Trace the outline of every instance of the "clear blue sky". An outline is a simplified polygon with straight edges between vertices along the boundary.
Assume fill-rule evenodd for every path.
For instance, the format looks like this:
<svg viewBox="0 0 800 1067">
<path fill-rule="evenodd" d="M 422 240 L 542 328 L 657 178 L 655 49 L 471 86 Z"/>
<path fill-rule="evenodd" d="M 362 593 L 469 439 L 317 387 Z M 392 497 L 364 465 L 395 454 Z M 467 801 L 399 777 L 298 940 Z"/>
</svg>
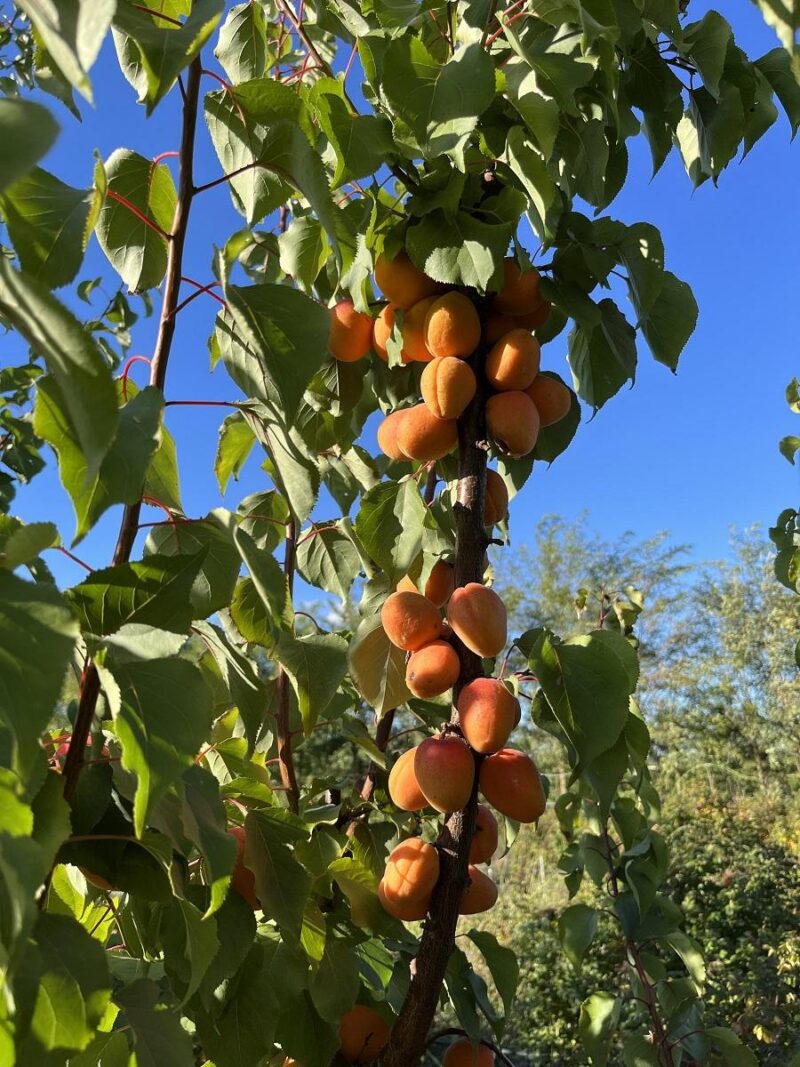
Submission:
<svg viewBox="0 0 800 1067">
<path fill-rule="evenodd" d="M 783 116 L 745 161 L 728 168 L 716 189 L 709 183 L 694 193 L 675 151 L 652 183 L 649 152 L 643 138 L 632 142 L 629 182 L 607 213 L 626 222 L 650 221 L 661 229 L 669 268 L 692 284 L 700 306 L 700 320 L 675 376 L 653 361 L 642 344 L 637 383 L 611 400 L 591 422 L 585 420 L 569 450 L 549 469 L 540 464 L 512 510 L 512 535 L 517 543 L 528 540 L 539 517 L 554 512 L 571 518 L 584 510 L 607 538 L 631 528 L 643 537 L 663 528 L 694 547 L 700 560 L 726 555 L 729 525 L 771 524 L 782 507 L 798 504 L 798 472 L 778 454 L 777 439 L 799 429 L 784 400 L 784 386 L 800 369 L 797 338 L 800 334 L 799 266 L 800 216 L 795 192 L 800 186 L 800 147 L 790 144 L 788 124 Z M 149 122 L 117 68 L 113 49 L 107 45 L 93 71 L 97 110 L 82 105 L 84 120 L 80 126 L 55 102 L 50 104 L 62 124 L 62 135 L 44 165 L 76 186 L 89 184 L 94 148 L 105 158 L 117 147 L 129 147 L 149 157 L 177 146 L 179 121 L 177 92 L 163 102 Z M 168 424 L 178 444 L 185 511 L 193 517 L 221 505 L 233 508 L 246 493 L 267 487 L 255 452 L 239 483 L 232 482 L 222 500 L 211 470 L 222 409 L 171 408 Z M 181 314 L 168 375 L 168 399 L 240 399 L 221 367 L 210 375 L 207 342 L 217 305 L 202 297 Z M 223 185 L 195 201 L 185 273 L 209 281 L 212 250 L 242 224 Z M 56 518 L 67 545 L 75 528 L 71 508 L 52 467 L 18 495 L 14 511 L 27 521 Z M 777 44 L 751 2 L 724 4 L 740 45 L 754 57 Z M 107 565 L 116 535 L 119 509 L 112 510 L 76 551 L 94 567 Z M 199 183 L 220 173 L 206 134 L 200 128 L 197 173 Z M 564 334 L 544 349 L 543 365 L 568 377 Z M 111 273 L 96 241 L 92 240 L 81 277 Z M 133 353 L 151 353 L 155 322 L 142 320 L 135 330 Z M 60 580 L 70 585 L 84 574 L 64 557 L 47 554 Z M 335 517 L 336 507 L 323 496 L 318 518 Z M 142 383 L 147 368 L 138 364 L 132 375 Z M 692 3 L 696 19 L 710 5 Z"/>
</svg>

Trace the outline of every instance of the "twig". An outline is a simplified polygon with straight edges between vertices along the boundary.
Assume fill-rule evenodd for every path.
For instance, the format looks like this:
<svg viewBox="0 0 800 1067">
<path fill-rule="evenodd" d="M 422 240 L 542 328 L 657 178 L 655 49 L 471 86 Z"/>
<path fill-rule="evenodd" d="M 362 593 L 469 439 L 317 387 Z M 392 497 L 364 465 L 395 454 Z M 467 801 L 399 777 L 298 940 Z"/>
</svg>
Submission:
<svg viewBox="0 0 800 1067">
<path fill-rule="evenodd" d="M 278 758 L 282 784 L 286 794 L 290 810 L 296 814 L 299 810 L 299 792 L 294 765 L 289 724 L 289 700 L 290 694 L 289 677 L 282 665 L 278 671 L 277 686 L 276 735 Z M 287 527 L 284 567 L 290 598 L 293 590 L 296 556 L 296 523 L 293 516 Z"/>
</svg>

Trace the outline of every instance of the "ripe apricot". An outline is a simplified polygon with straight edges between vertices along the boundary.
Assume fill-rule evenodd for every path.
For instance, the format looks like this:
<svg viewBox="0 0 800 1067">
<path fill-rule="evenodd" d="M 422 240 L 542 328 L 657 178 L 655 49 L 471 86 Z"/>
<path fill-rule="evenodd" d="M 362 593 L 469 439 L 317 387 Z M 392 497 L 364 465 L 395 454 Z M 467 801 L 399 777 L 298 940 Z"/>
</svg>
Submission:
<svg viewBox="0 0 800 1067">
<path fill-rule="evenodd" d="M 474 396 L 477 388 L 477 382 L 474 373 L 469 365 L 456 357 L 448 356 L 434 360 L 425 367 L 421 377 L 420 387 L 423 400 L 432 414 L 441 419 L 456 419 L 461 415 Z"/>
<path fill-rule="evenodd" d="M 378 426 L 377 433 L 377 439 L 379 447 L 387 457 L 393 460 L 407 462 L 408 457 L 400 450 L 398 442 L 398 433 L 403 420 L 406 416 L 408 409 L 401 409 L 389 413 Z"/>
<path fill-rule="evenodd" d="M 465 1037 L 452 1042 L 445 1053 L 442 1062 L 443 1067 L 494 1067 L 495 1059 L 493 1052 L 488 1046 L 481 1044 L 475 1049 L 469 1039 Z"/>
<path fill-rule="evenodd" d="M 514 457 L 521 457 L 531 452 L 535 446 L 539 431 L 540 421 L 538 412 L 532 400 L 525 392 L 515 390 L 496 394 L 488 399 L 486 407 L 486 422 L 490 434 L 502 451 Z"/>
<path fill-rule="evenodd" d="M 503 263 L 503 284 L 493 301 L 492 310 L 508 316 L 520 316 L 525 315 L 538 308 L 542 300 L 540 292 L 540 275 L 535 268 L 522 272 L 515 259 L 507 257 Z"/>
<path fill-rule="evenodd" d="M 434 565 L 425 584 L 424 595 L 438 607 L 443 607 L 454 590 L 454 568 L 452 564 L 440 559 Z M 405 591 L 418 592 L 418 586 L 410 576 L 406 575 L 400 581 L 397 586 L 397 591 Z"/>
<path fill-rule="evenodd" d="M 479 677 L 468 683 L 460 692 L 457 704 L 460 727 L 465 738 L 472 748 L 483 755 L 498 751 L 505 745 L 518 720 L 519 702 L 499 679 Z"/>
<path fill-rule="evenodd" d="M 498 847 L 498 825 L 495 816 L 487 806 L 479 804 L 477 808 L 475 830 L 469 853 L 469 864 L 489 863 Z"/>
<path fill-rule="evenodd" d="M 414 772 L 420 787 L 429 804 L 437 810 L 444 813 L 462 810 L 468 803 L 474 783 L 474 761 L 470 751 L 461 739 L 451 734 L 428 738 L 417 746 L 414 763 Z"/>
<path fill-rule="evenodd" d="M 412 263 L 405 251 L 401 250 L 394 259 L 390 259 L 384 254 L 379 255 L 375 265 L 374 273 L 377 286 L 388 301 L 404 309 L 408 309 L 423 299 L 436 293 L 439 288 L 438 284 L 427 276 Z"/>
<path fill-rule="evenodd" d="M 504 480 L 494 469 L 486 469 L 486 485 L 484 505 L 484 525 L 494 525 L 505 519 L 508 513 L 508 491 Z"/>
<path fill-rule="evenodd" d="M 440 459 L 454 448 L 457 443 L 457 425 L 455 419 L 439 419 L 432 414 L 424 403 L 406 409 L 406 416 L 399 427 L 397 439 L 398 447 L 408 458 L 423 462 Z"/>
<path fill-rule="evenodd" d="M 455 291 L 451 291 L 436 299 L 428 309 L 425 322 L 425 341 L 428 349 L 434 357 L 467 357 L 474 351 L 481 339 L 481 323 L 477 312 L 472 302 L 467 296 Z"/>
<path fill-rule="evenodd" d="M 436 848 L 416 836 L 403 841 L 393 849 L 388 858 L 383 879 L 384 892 L 389 899 L 396 902 L 408 902 L 417 900 L 430 895 L 439 878 L 439 856 Z"/>
<path fill-rule="evenodd" d="M 357 1004 L 341 1018 L 339 1028 L 340 1050 L 342 1057 L 350 1064 L 369 1064 L 378 1057 L 389 1040 L 390 1028 L 380 1015 L 367 1005 Z"/>
<path fill-rule="evenodd" d="M 347 299 L 339 302 L 331 309 L 331 314 L 328 347 L 335 359 L 344 362 L 354 362 L 364 357 L 370 349 L 372 343 L 373 321 L 369 315 L 357 311 L 354 306 L 352 300 Z"/>
<path fill-rule="evenodd" d="M 435 300 L 436 296 L 429 296 L 417 302 L 404 314 L 402 326 L 403 350 L 403 362 L 415 361 L 428 363 L 434 359 L 433 355 L 428 350 L 425 339 L 426 334 L 425 325 L 428 310 Z"/>
<path fill-rule="evenodd" d="M 392 304 L 385 304 L 374 321 L 372 340 L 372 346 L 377 354 L 384 362 L 388 363 L 388 341 L 394 329 L 395 322 L 396 306 Z M 410 362 L 404 350 L 401 355 L 402 363 L 406 364 Z"/>
<path fill-rule="evenodd" d="M 537 375 L 532 384 L 525 391 L 535 405 L 540 418 L 540 423 L 542 427 L 548 426 L 558 421 L 567 415 L 570 409 L 572 399 L 570 391 L 565 384 L 555 378 L 544 375 Z"/>
<path fill-rule="evenodd" d="M 255 893 L 255 880 L 253 872 L 245 865 L 245 848 L 246 834 L 243 826 L 231 826 L 228 832 L 236 840 L 237 852 L 231 876 L 231 888 L 235 891 L 255 910 L 259 909 L 260 905 Z"/>
<path fill-rule="evenodd" d="M 540 303 L 531 311 L 524 315 L 517 317 L 516 322 L 519 326 L 529 330 L 535 330 L 540 328 L 546 323 L 550 316 L 552 309 L 551 302 L 545 299 L 541 299 Z"/>
<path fill-rule="evenodd" d="M 471 915 L 480 913 L 491 909 L 497 901 L 498 893 L 497 887 L 493 880 L 476 866 L 470 865 L 468 869 L 468 875 L 470 879 L 470 885 L 465 891 L 459 907 L 459 915 Z"/>
<path fill-rule="evenodd" d="M 390 594 L 381 608 L 381 621 L 389 640 L 397 647 L 413 652 L 439 638 L 441 629 L 441 619 L 435 606 L 419 593 L 401 591 Z"/>
<path fill-rule="evenodd" d="M 448 620 L 455 633 L 470 650 L 482 657 L 494 657 L 505 647 L 507 636 L 507 614 L 503 602 L 496 592 L 478 583 L 470 583 L 453 591 L 448 607 Z"/>
<path fill-rule="evenodd" d="M 406 666 L 406 684 L 414 695 L 423 699 L 429 699 L 443 694 L 455 684 L 460 672 L 460 660 L 453 647 L 442 640 L 433 642 L 412 654 Z"/>
<path fill-rule="evenodd" d="M 480 772 L 480 788 L 487 801 L 501 813 L 521 823 L 535 822 L 545 812 L 546 802 L 543 787 L 536 764 L 525 753 L 511 749 L 502 749 L 483 760 Z"/>
<path fill-rule="evenodd" d="M 503 315 L 498 312 L 492 311 L 485 320 L 483 328 L 483 339 L 486 344 L 493 345 L 502 337 L 514 329 L 521 325 L 520 319 L 509 316 Z"/>
<path fill-rule="evenodd" d="M 500 338 L 493 346 L 487 355 L 485 367 L 487 379 L 497 390 L 525 390 L 534 381 L 539 369 L 541 352 L 539 343 L 529 331 L 516 327 Z"/>
<path fill-rule="evenodd" d="M 387 895 L 383 879 L 378 884 L 377 894 L 380 902 L 385 910 L 394 917 L 404 922 L 419 921 L 425 918 L 430 906 L 430 894 L 417 900 L 409 901 L 396 901 Z"/>
<path fill-rule="evenodd" d="M 390 772 L 388 782 L 389 796 L 395 806 L 407 811 L 418 811 L 427 806 L 427 801 L 419 786 L 414 770 L 414 763 L 417 745 L 402 754 L 395 763 Z"/>
</svg>

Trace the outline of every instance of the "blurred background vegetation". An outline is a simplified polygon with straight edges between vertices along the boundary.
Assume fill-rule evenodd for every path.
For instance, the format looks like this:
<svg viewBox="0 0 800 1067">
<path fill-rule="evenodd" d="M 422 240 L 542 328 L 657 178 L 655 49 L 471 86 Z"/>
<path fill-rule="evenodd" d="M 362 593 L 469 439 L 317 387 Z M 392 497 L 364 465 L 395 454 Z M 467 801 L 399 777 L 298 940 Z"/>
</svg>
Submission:
<svg viewBox="0 0 800 1067">
<path fill-rule="evenodd" d="M 702 945 L 706 956 L 705 998 L 712 1025 L 732 1026 L 764 1065 L 800 1065 L 800 679 L 793 653 L 800 626 L 800 601 L 776 582 L 773 569 L 774 549 L 759 528 L 732 534 L 730 558 L 720 563 L 693 563 L 689 546 L 675 544 L 665 532 L 642 540 L 631 534 L 608 540 L 583 517 L 573 523 L 552 515 L 541 520 L 529 544 L 495 553 L 495 585 L 509 607 L 511 635 L 541 623 L 563 636 L 593 629 L 600 611 L 616 610 L 623 624 L 642 606 L 636 625 L 642 671 L 638 699 L 652 735 L 651 770 L 663 804 L 659 828 L 671 846 L 671 893 L 684 910 L 686 931 Z M 587 1062 L 577 1035 L 578 1004 L 597 989 L 628 994 L 622 946 L 611 918 L 603 922 L 578 974 L 560 950 L 556 923 L 569 898 L 558 863 L 566 844 L 551 806 L 537 828 L 523 827 L 507 857 L 495 862 L 490 873 L 501 884 L 499 903 L 490 913 L 461 922 L 490 932 L 518 953 L 521 970 L 517 1000 L 502 1044 L 519 1064 L 579 1067 Z M 339 767 L 343 784 L 367 769 L 365 752 L 322 728 L 303 746 L 302 769 L 309 778 Z M 532 753 L 551 784 L 551 800 L 564 790 L 567 779 L 558 744 L 530 723 L 523 700 L 523 720 L 514 744 Z M 389 762 L 415 739 L 406 735 L 390 746 Z M 595 889 L 583 886 L 575 899 L 597 903 Z M 413 727 L 411 717 L 396 722 L 395 732 Z M 321 615 L 329 609 L 315 605 L 309 609 Z"/>
</svg>

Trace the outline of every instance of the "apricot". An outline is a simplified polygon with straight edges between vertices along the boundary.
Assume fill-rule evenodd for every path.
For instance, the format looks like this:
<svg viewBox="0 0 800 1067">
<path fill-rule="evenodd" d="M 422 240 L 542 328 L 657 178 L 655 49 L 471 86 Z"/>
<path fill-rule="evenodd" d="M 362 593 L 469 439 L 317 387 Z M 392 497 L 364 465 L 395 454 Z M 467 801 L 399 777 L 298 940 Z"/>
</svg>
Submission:
<svg viewBox="0 0 800 1067">
<path fill-rule="evenodd" d="M 417 745 L 402 754 L 394 764 L 389 775 L 388 784 L 389 796 L 395 806 L 405 811 L 417 811 L 427 807 L 427 800 L 419 786 L 414 770 L 414 764 Z"/>
<path fill-rule="evenodd" d="M 537 376 L 533 382 L 525 391 L 536 407 L 542 427 L 548 426 L 560 420 L 567 415 L 571 407 L 572 397 L 570 391 L 565 384 L 555 378 L 545 375 Z"/>
<path fill-rule="evenodd" d="M 400 450 L 406 457 L 422 462 L 428 462 L 442 458 L 457 445 L 457 422 L 453 419 L 440 419 L 434 416 L 424 403 L 407 409 L 405 417 L 398 430 L 397 443 Z"/>
<path fill-rule="evenodd" d="M 417 900 L 409 901 L 395 901 L 387 895 L 383 879 L 378 886 L 377 894 L 380 902 L 385 910 L 394 917 L 404 922 L 419 921 L 425 918 L 430 907 L 430 894 Z"/>
<path fill-rule="evenodd" d="M 354 306 L 352 300 L 347 299 L 339 302 L 331 309 L 331 314 L 328 347 L 335 359 L 344 362 L 354 362 L 364 357 L 372 346 L 373 320 L 369 315 L 357 311 Z"/>
<path fill-rule="evenodd" d="M 405 251 L 401 250 L 394 259 L 389 259 L 386 254 L 379 255 L 375 264 L 374 273 L 376 284 L 388 301 L 404 309 L 408 309 L 423 299 L 436 293 L 440 286 L 416 267 L 411 261 Z"/>
<path fill-rule="evenodd" d="M 484 505 L 484 524 L 488 526 L 496 524 L 505 519 L 508 513 L 508 491 L 504 480 L 494 469 L 486 469 L 486 485 Z"/>
<path fill-rule="evenodd" d="M 389 899 L 396 902 L 405 902 L 416 901 L 430 895 L 439 877 L 439 856 L 436 848 L 416 836 L 403 841 L 393 849 L 388 858 L 383 879 L 384 892 Z"/>
<path fill-rule="evenodd" d="M 523 752 L 511 749 L 502 749 L 483 760 L 480 772 L 480 787 L 484 797 L 499 812 L 521 823 L 535 822 L 545 811 L 546 803 L 543 786 L 535 763 Z"/>
<path fill-rule="evenodd" d="M 541 277 L 535 268 L 522 272 L 515 259 L 509 257 L 503 261 L 503 284 L 493 301 L 492 310 L 508 316 L 522 316 L 536 310 L 542 301 L 540 290 Z"/>
<path fill-rule="evenodd" d="M 550 316 L 552 309 L 551 302 L 543 298 L 536 308 L 528 313 L 516 318 L 516 323 L 523 328 L 530 330 L 535 330 L 540 328 L 546 323 Z"/>
<path fill-rule="evenodd" d="M 245 865 L 245 851 L 246 833 L 243 826 L 231 826 L 228 832 L 236 840 L 237 852 L 231 876 L 230 888 L 235 891 L 256 911 L 260 906 L 255 891 L 255 880 L 253 872 Z"/>
<path fill-rule="evenodd" d="M 420 787 L 429 804 L 440 812 L 447 813 L 463 809 L 469 801 L 473 788 L 475 768 L 473 756 L 463 741 L 452 734 L 428 738 L 417 746 L 414 763 L 414 772 Z"/>
<path fill-rule="evenodd" d="M 469 853 L 469 864 L 475 864 L 486 863 L 490 862 L 498 846 L 498 825 L 495 816 L 487 806 L 479 804 L 476 811 L 476 819 L 475 830 Z"/>
<path fill-rule="evenodd" d="M 482 657 L 492 657 L 498 655 L 505 645 L 507 638 L 507 614 L 502 599 L 491 589 L 478 583 L 470 583 L 453 591 L 448 607 L 448 620 L 454 631 L 467 648 Z"/>
<path fill-rule="evenodd" d="M 502 682 L 496 679 L 480 677 L 468 683 L 460 692 L 457 704 L 460 726 L 465 739 L 475 751 L 484 754 L 496 752 L 505 745 L 518 720 L 519 702 Z"/>
<path fill-rule="evenodd" d="M 524 392 L 516 390 L 496 394 L 488 399 L 486 406 L 486 422 L 490 434 L 502 451 L 514 457 L 521 457 L 531 452 L 535 446 L 540 426 L 539 414 L 531 398 Z"/>
<path fill-rule="evenodd" d="M 486 344 L 493 345 L 505 335 L 522 324 L 519 319 L 492 311 L 485 320 L 483 328 L 483 339 Z"/>
<path fill-rule="evenodd" d="M 396 461 L 408 462 L 408 458 L 400 449 L 398 443 L 398 435 L 400 426 L 407 413 L 408 409 L 399 409 L 388 414 L 377 427 L 377 440 L 380 450 L 389 458 Z"/>
<path fill-rule="evenodd" d="M 341 1018 L 339 1028 L 340 1050 L 342 1057 L 350 1064 L 369 1064 L 378 1057 L 388 1042 L 390 1031 L 389 1026 L 375 1010 L 366 1005 L 357 1004 Z"/>
<path fill-rule="evenodd" d="M 419 593 L 401 591 L 392 593 L 383 604 L 381 611 L 381 621 L 388 638 L 396 647 L 413 652 L 438 639 L 441 631 L 441 620 L 437 607 Z"/>
<path fill-rule="evenodd" d="M 434 565 L 425 584 L 424 595 L 438 607 L 443 607 L 454 590 L 454 568 L 452 564 L 440 559 Z M 418 587 L 412 578 L 406 574 L 400 581 L 397 586 L 398 591 L 406 591 L 419 592 Z"/>
<path fill-rule="evenodd" d="M 539 343 L 530 332 L 520 328 L 515 328 L 503 336 L 493 345 L 486 358 L 485 368 L 487 379 L 497 390 L 525 390 L 534 380 L 539 370 L 541 349 Z"/>
<path fill-rule="evenodd" d="M 388 363 L 388 341 L 394 329 L 395 321 L 396 306 L 392 304 L 385 304 L 374 321 L 372 340 L 372 346 L 378 355 L 384 362 Z M 404 364 L 410 362 L 403 350 L 401 354 L 401 359 Z"/>
<path fill-rule="evenodd" d="M 465 891 L 459 907 L 459 915 L 471 915 L 480 913 L 491 909 L 497 901 L 498 893 L 497 886 L 490 877 L 474 865 L 469 865 L 468 870 L 468 875 L 470 879 L 470 885 Z"/>
<path fill-rule="evenodd" d="M 432 414 L 441 419 L 456 419 L 461 415 L 475 395 L 477 384 L 475 374 L 469 365 L 456 357 L 447 356 L 439 359 L 435 359 L 425 367 L 421 377 L 420 387 L 423 400 Z"/>
<path fill-rule="evenodd" d="M 428 349 L 434 357 L 468 357 L 475 349 L 481 340 L 481 323 L 474 305 L 468 297 L 456 291 L 451 291 L 436 299 L 428 309 L 425 322 L 425 341 Z"/>
<path fill-rule="evenodd" d="M 431 296 L 418 301 L 404 314 L 402 326 L 403 350 L 403 361 L 431 362 L 434 358 L 428 349 L 425 341 L 426 333 L 425 326 L 428 310 L 435 300 L 436 296 Z"/>
<path fill-rule="evenodd" d="M 443 694 L 455 684 L 460 672 L 460 660 L 453 647 L 445 641 L 435 641 L 412 654 L 406 666 L 406 685 L 415 696 L 424 699 L 429 699 Z"/>
<path fill-rule="evenodd" d="M 481 1044 L 475 1049 L 469 1039 L 465 1037 L 452 1042 L 445 1053 L 442 1062 L 443 1067 L 494 1067 L 495 1059 L 494 1054 L 488 1046 Z"/>
</svg>

